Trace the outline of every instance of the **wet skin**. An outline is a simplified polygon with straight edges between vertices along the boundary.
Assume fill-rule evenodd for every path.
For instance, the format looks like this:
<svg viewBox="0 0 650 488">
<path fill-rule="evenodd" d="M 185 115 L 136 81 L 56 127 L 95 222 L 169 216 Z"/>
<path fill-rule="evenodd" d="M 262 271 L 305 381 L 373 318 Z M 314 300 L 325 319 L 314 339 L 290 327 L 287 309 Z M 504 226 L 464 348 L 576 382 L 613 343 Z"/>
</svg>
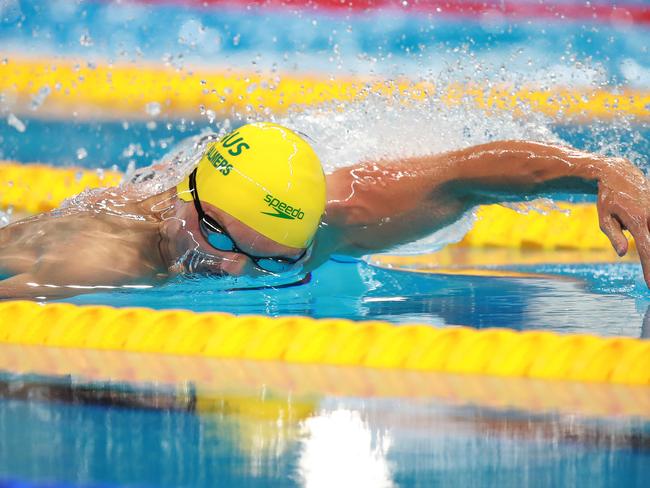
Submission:
<svg viewBox="0 0 650 488">
<path fill-rule="evenodd" d="M 361 256 L 417 239 L 453 222 L 477 204 L 522 200 L 549 191 L 598 194 L 599 224 L 620 256 L 628 251 L 628 242 L 621 230 L 628 229 L 635 239 L 646 281 L 650 286 L 650 184 L 640 170 L 625 160 L 580 152 L 568 147 L 520 141 L 501 141 L 441 154 L 393 161 L 369 162 L 338 170 L 327 176 L 327 200 L 326 211 L 310 257 L 303 265 L 304 271 L 314 269 L 335 252 Z M 204 257 L 195 271 L 204 274 L 263 275 L 244 254 L 218 251 L 208 244 L 199 229 L 198 217 L 193 205 L 180 200 L 173 189 L 146 199 L 138 199 L 134 189 L 118 188 L 96 193 L 82 208 L 70 208 L 39 215 L 10 225 L 0 230 L 0 275 L 11 276 L 0 282 L 0 298 L 64 297 L 94 290 L 98 286 L 123 286 L 160 283 L 177 274 L 187 272 L 187 261 L 198 252 Z M 304 250 L 283 246 L 263 236 L 218 208 L 204 203 L 205 211 L 226 229 L 241 249 L 253 255 L 291 257 L 299 256 Z"/>
</svg>

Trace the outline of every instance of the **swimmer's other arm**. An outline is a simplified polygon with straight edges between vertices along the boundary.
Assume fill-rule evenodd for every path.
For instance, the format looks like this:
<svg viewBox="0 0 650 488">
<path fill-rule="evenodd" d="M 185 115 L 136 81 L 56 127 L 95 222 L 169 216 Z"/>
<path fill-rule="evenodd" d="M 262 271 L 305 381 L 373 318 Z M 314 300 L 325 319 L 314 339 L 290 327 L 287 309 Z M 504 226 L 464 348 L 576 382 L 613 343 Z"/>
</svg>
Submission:
<svg viewBox="0 0 650 488">
<path fill-rule="evenodd" d="M 598 195 L 598 210 L 601 229 L 608 237 L 617 253 L 622 256 L 628 251 L 628 242 L 622 231 L 628 229 L 635 240 L 643 268 L 646 283 L 650 286 L 650 185 L 642 172 L 627 160 L 582 152 L 566 146 L 520 141 L 500 141 L 436 155 L 393 161 L 378 161 L 341 169 L 328 176 L 328 201 L 324 229 L 325 238 L 334 243 L 328 251 L 361 254 L 388 248 L 420 237 L 457 220 L 463 213 L 476 205 L 530 199 L 547 192 L 566 192 Z"/>
</svg>

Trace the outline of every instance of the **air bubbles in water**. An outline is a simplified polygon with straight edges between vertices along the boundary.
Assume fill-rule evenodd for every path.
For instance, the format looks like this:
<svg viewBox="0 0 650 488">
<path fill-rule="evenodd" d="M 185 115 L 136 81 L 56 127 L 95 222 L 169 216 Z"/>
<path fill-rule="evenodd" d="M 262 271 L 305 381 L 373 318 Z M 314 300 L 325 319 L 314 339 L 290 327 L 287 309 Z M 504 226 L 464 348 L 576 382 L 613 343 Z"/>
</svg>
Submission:
<svg viewBox="0 0 650 488">
<path fill-rule="evenodd" d="M 88 155 L 87 151 L 85 148 L 81 147 L 82 148 L 78 148 L 76 152 L 76 156 L 78 160 L 82 160 L 86 158 Z"/>
</svg>

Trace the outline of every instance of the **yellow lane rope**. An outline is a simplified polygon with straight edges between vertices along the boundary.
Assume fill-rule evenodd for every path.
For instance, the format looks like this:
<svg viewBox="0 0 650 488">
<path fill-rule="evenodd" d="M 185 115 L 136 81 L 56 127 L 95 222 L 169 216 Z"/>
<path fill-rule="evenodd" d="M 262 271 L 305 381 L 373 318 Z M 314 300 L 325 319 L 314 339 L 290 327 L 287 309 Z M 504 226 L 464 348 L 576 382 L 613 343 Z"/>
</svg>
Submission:
<svg viewBox="0 0 650 488">
<path fill-rule="evenodd" d="M 428 372 L 309 364 L 295 364 L 278 361 L 254 361 L 235 359 L 219 359 L 202 356 L 140 353 L 106 350 L 78 349 L 2 344 L 0 348 L 0 370 L 20 374 L 39 374 L 51 376 L 71 376 L 83 381 L 177 386 L 181 395 L 185 384 L 192 383 L 198 396 L 207 398 L 224 397 L 230 402 L 235 397 L 261 397 L 260 392 L 265 391 L 264 398 L 289 396 L 294 401 L 330 396 L 410 398 L 434 398 L 452 405 L 481 405 L 499 409 L 517 408 L 540 413 L 568 413 L 593 416 L 627 416 L 650 417 L 650 388 L 632 385 L 557 381 L 521 378 Z"/>
<path fill-rule="evenodd" d="M 544 277 L 544 275 L 534 272 L 516 272 L 509 270 L 495 269 L 494 266 L 531 266 L 551 263 L 556 264 L 632 262 L 638 262 L 638 256 L 636 252 L 631 252 L 620 258 L 612 248 L 594 249 L 555 249 L 550 252 L 544 249 L 538 249 L 506 247 L 507 243 L 498 247 L 472 247 L 462 244 L 450 245 L 433 253 L 400 256 L 379 254 L 370 257 L 370 262 L 376 266 L 428 273 L 481 276 L 527 277 Z"/>
<path fill-rule="evenodd" d="M 0 304 L 0 343 L 38 345 L 62 348 L 90 349 L 255 360 L 277 360 L 292 363 L 323 364 L 495 376 L 643 385 L 650 386 L 650 341 L 625 338 L 604 338 L 587 335 L 561 335 L 542 331 L 518 332 L 502 329 L 477 330 L 465 327 L 436 328 L 424 325 L 393 325 L 383 322 L 354 322 L 340 319 L 320 320 L 298 317 L 272 318 L 260 316 L 235 316 L 219 313 L 198 314 L 188 311 L 157 311 L 140 308 L 117 309 L 104 306 L 77 306 L 69 304 L 42 305 L 33 302 L 16 301 Z"/>
<path fill-rule="evenodd" d="M 55 168 L 42 164 L 24 164 L 4 161 L 0 161 L 0 209 L 6 209 L 10 208 L 17 212 L 37 213 L 48 211 L 59 206 L 65 199 L 75 195 L 89 188 L 115 186 L 121 181 L 122 176 L 119 172 L 90 170 L 78 168 Z"/>
<path fill-rule="evenodd" d="M 462 241 L 462 245 L 474 247 L 508 247 L 549 250 L 554 249 L 611 249 L 611 245 L 605 235 L 600 231 L 597 210 L 595 204 L 579 204 L 557 203 L 555 209 L 548 211 L 544 216 L 537 212 L 519 213 L 511 209 L 493 205 L 480 208 L 478 212 L 478 219 L 472 230 Z"/>
<path fill-rule="evenodd" d="M 584 250 L 609 250 L 611 246 L 605 235 L 600 232 L 596 208 L 591 204 L 558 204 L 558 208 L 541 215 L 536 212 L 522 214 L 498 205 L 485 206 L 479 209 L 477 222 L 460 244 L 461 246 L 489 248 L 498 247 L 528 249 L 559 250 L 579 249 Z M 63 200 L 80 192 L 86 188 L 117 185 L 122 177 L 121 173 L 106 171 L 99 174 L 95 171 L 76 168 L 54 168 L 43 165 L 25 164 L 0 161 L 0 209 L 12 208 L 16 212 L 36 213 L 56 208 Z"/>
<path fill-rule="evenodd" d="M 374 78 L 350 77 L 331 78 L 323 75 L 278 73 L 263 74 L 225 69 L 178 70 L 171 67 L 141 63 L 130 65 L 93 64 L 82 60 L 20 58 L 5 52 L 8 61 L 0 65 L 0 91 L 8 107 L 18 112 L 46 115 L 59 115 L 79 117 L 123 117 L 147 119 L 160 116 L 197 118 L 210 109 L 215 115 L 284 113 L 289 107 L 317 105 L 326 102 L 340 103 L 366 98 L 371 92 L 390 97 L 401 93 L 405 100 L 421 100 L 434 95 L 444 103 L 453 105 L 468 100 L 485 109 L 507 110 L 520 113 L 532 110 L 560 119 L 606 119 L 623 115 L 641 119 L 650 119 L 650 91 L 629 89 L 603 90 L 555 87 L 548 89 L 533 87 L 516 88 L 507 86 L 484 87 L 458 84 L 438 87 L 426 82 L 415 83 L 408 80 L 391 81 Z"/>
</svg>

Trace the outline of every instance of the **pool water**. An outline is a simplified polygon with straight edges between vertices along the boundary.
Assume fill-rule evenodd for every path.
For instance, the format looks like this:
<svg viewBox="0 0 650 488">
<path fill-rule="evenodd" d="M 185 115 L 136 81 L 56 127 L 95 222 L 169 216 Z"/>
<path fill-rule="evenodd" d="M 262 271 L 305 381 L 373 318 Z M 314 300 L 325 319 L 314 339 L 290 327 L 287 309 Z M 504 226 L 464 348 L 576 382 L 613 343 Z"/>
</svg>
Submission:
<svg viewBox="0 0 650 488">
<path fill-rule="evenodd" d="M 0 345 L 0 486 L 173 487 L 304 486 L 308 487 L 531 486 L 647 487 L 650 483 L 650 396 L 647 388 L 412 373 L 390 371 L 154 356 Z M 323 9 L 316 5 L 288 7 L 172 1 L 146 2 L 0 0 L 0 63 L 11 63 L 12 58 L 75 59 L 90 69 L 97 64 L 164 65 L 182 73 L 196 68 L 344 77 L 349 75 L 401 77 L 444 85 L 453 82 L 552 88 L 565 86 L 614 91 L 624 88 L 646 90 L 650 87 L 649 24 L 617 18 L 508 18 L 495 9 L 485 15 L 457 15 L 442 8 L 421 13 L 400 2 L 389 12 Z M 177 280 L 157 288 L 92 293 L 64 300 L 71 303 L 270 315 L 300 315 L 450 326 L 490 327 L 650 338 L 650 296 L 638 265 L 576 252 L 575 259 L 559 259 L 557 253 L 529 250 L 525 259 L 461 270 L 463 274 L 443 272 L 425 263 L 411 268 L 380 267 L 374 261 L 335 256 L 314 272 L 309 282 L 293 287 L 227 291 L 212 279 Z M 196 117 L 156 116 L 145 111 L 118 119 L 87 119 L 75 113 L 51 113 L 36 99 L 29 109 L 14 113 L 11 98 L 0 93 L 0 159 L 128 171 L 151 164 L 189 135 L 242 123 L 248 114 L 232 113 L 214 121 L 196 106 Z M 340 130 L 358 143 L 377 128 L 371 154 L 382 154 L 385 134 L 407 137 L 428 132 L 420 142 L 434 150 L 492 139 L 544 134 L 584 149 L 625 156 L 647 171 L 650 148 L 649 122 L 620 116 L 612 120 L 579 122 L 564 119 L 489 117 L 475 108 L 449 113 L 434 103 L 393 116 L 385 102 L 369 101 L 332 114 L 308 110 L 289 119 L 312 125 L 327 143 Z M 112 377 L 108 365 L 123 362 L 136 369 L 159 365 L 164 372 L 145 381 Z M 57 376 L 47 369 L 48 359 L 71 365 L 69 375 Z M 582 2 L 562 1 L 559 6 L 584 6 Z M 551 195 L 587 202 L 585 196 Z M 641 9 L 647 2 L 639 0 L 630 4 Z"/>
<path fill-rule="evenodd" d="M 631 297 L 629 282 L 639 290 L 639 295 L 645 293 L 637 265 L 544 265 L 521 268 L 527 276 L 517 277 L 462 276 L 381 269 L 363 262 L 331 260 L 314 272 L 310 283 L 288 288 L 229 292 L 217 289 L 210 280 L 182 281 L 147 290 L 128 290 L 79 296 L 65 301 L 80 304 L 107 304 L 115 306 L 144 306 L 161 309 L 183 308 L 198 311 L 222 311 L 239 314 L 300 315 L 322 318 L 337 317 L 359 320 L 384 320 L 396 323 L 425 323 L 438 326 L 463 324 L 479 328 L 490 327 L 505 327 L 521 330 L 541 329 L 559 332 L 592 333 L 603 335 L 647 336 L 650 317 L 646 318 L 650 300 Z"/>
</svg>

